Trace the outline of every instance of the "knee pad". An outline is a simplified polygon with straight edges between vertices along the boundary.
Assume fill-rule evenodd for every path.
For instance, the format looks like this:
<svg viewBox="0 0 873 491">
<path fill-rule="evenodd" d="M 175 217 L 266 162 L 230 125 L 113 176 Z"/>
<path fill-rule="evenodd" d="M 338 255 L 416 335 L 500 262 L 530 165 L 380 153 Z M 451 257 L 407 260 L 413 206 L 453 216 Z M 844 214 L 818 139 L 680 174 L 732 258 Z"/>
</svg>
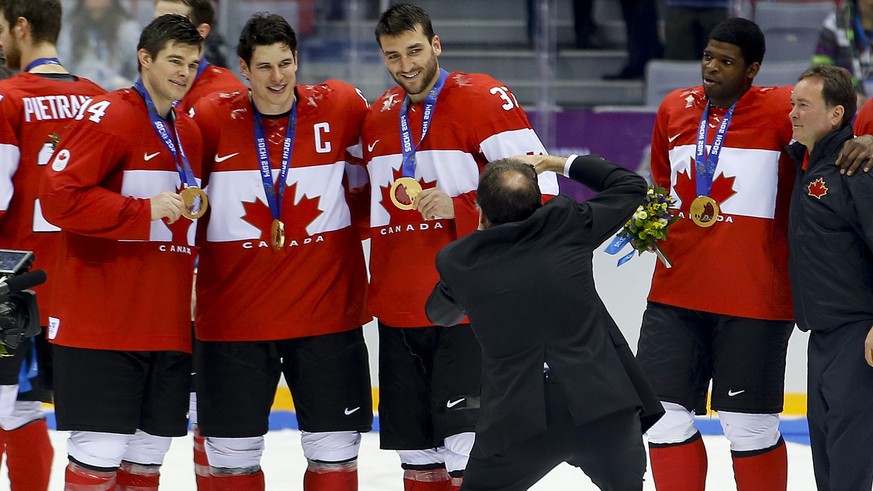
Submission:
<svg viewBox="0 0 873 491">
<path fill-rule="evenodd" d="M 718 415 L 726 437 L 730 442 L 731 451 L 748 451 L 759 450 L 773 447 L 778 442 L 781 435 L 778 428 L 779 418 L 778 414 L 751 414 L 723 411 L 719 411 Z"/>
<path fill-rule="evenodd" d="M 694 425 L 694 414 L 681 405 L 662 401 L 665 412 L 664 416 L 648 430 L 646 434 L 650 443 L 659 444 L 671 444 L 684 442 L 693 436 L 698 431 Z"/>
<path fill-rule="evenodd" d="M 244 474 L 257 472 L 260 468 L 260 463 L 264 448 L 264 436 L 257 437 L 237 438 L 225 438 L 207 437 L 205 444 L 208 461 L 213 472 L 224 474 Z"/>
<path fill-rule="evenodd" d="M 3 418 L 0 424 L 4 430 L 9 431 L 14 430 L 34 421 L 45 418 L 45 415 L 40 401 L 15 401 L 12 410 L 11 414 Z"/>
<path fill-rule="evenodd" d="M 124 455 L 123 460 L 129 462 L 142 465 L 161 466 L 164 458 L 169 449 L 172 441 L 171 437 L 163 437 L 151 435 L 141 430 L 137 430 L 135 434 L 130 438 L 128 447 Z"/>
<path fill-rule="evenodd" d="M 301 439 L 304 455 L 309 461 L 332 462 L 340 462 L 355 459 L 358 455 L 361 439 L 360 433 L 355 431 L 325 432 L 313 432 L 301 431 Z"/>
<path fill-rule="evenodd" d="M 475 440 L 475 432 L 464 432 L 446 437 L 444 441 L 446 450 L 444 456 L 446 468 L 449 473 L 464 472 Z"/>
<path fill-rule="evenodd" d="M 419 450 L 398 450 L 397 452 L 400 458 L 403 469 L 409 466 L 413 467 L 430 466 L 437 465 L 442 467 L 445 461 L 445 447 Z"/>
<path fill-rule="evenodd" d="M 69 457 L 77 462 L 93 468 L 104 469 L 117 469 L 120 465 L 128 445 L 131 435 L 81 431 L 73 431 L 68 440 L 67 449 Z"/>
</svg>

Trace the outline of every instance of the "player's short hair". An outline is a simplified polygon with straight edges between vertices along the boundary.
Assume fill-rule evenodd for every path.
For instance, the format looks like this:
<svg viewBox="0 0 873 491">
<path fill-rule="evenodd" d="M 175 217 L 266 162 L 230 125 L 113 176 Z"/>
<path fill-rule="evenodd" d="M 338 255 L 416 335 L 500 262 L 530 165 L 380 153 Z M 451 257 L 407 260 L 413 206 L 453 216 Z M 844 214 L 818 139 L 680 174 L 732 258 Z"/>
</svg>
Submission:
<svg viewBox="0 0 873 491">
<path fill-rule="evenodd" d="M 261 12 L 254 15 L 248 20 L 242 30 L 237 47 L 237 54 L 246 64 L 250 63 L 255 49 L 259 46 L 267 46 L 279 43 L 287 45 L 292 52 L 297 52 L 297 39 L 295 31 L 281 15 Z"/>
<path fill-rule="evenodd" d="M 136 51 L 143 49 L 154 58 L 158 57 L 159 52 L 172 44 L 192 45 L 200 49 L 203 39 L 192 22 L 187 17 L 176 14 L 165 14 L 154 19 L 142 30 Z"/>
<path fill-rule="evenodd" d="M 394 5 L 389 8 L 381 15 L 376 27 L 375 32 L 376 39 L 381 48 L 381 36 L 395 36 L 407 31 L 415 31 L 417 26 L 421 26 L 422 30 L 429 42 L 432 42 L 435 34 L 433 30 L 431 19 L 428 13 L 422 8 L 418 6 L 410 4 L 403 3 Z"/>
<path fill-rule="evenodd" d="M 477 204 L 491 225 L 496 225 L 525 220 L 542 206 L 542 197 L 535 170 L 531 166 L 510 158 L 506 158 L 489 163 L 480 176 L 477 193 Z"/>
<path fill-rule="evenodd" d="M 857 109 L 857 97 L 851 75 L 845 68 L 829 65 L 812 65 L 799 76 L 798 81 L 808 78 L 816 78 L 822 81 L 822 96 L 829 109 L 838 106 L 843 106 L 844 112 L 839 128 L 843 128 L 851 124 Z"/>
<path fill-rule="evenodd" d="M 711 32 L 708 39 L 736 45 L 740 48 L 744 60 L 747 65 L 754 63 L 762 63 L 766 48 L 766 44 L 764 35 L 758 25 L 749 19 L 738 18 L 730 18 L 717 25 Z"/>
<path fill-rule="evenodd" d="M 17 19 L 22 17 L 28 20 L 31 27 L 32 39 L 34 43 L 45 42 L 56 45 L 60 31 L 62 19 L 62 6 L 60 0 L 0 0 L 0 11 L 5 18 L 10 28 L 14 27 Z"/>
<path fill-rule="evenodd" d="M 193 24 L 197 26 L 204 23 L 213 26 L 215 21 L 215 11 L 211 0 L 155 0 L 156 4 L 159 1 L 165 1 L 177 3 L 180 3 L 190 8 L 191 11 L 189 17 Z"/>
</svg>

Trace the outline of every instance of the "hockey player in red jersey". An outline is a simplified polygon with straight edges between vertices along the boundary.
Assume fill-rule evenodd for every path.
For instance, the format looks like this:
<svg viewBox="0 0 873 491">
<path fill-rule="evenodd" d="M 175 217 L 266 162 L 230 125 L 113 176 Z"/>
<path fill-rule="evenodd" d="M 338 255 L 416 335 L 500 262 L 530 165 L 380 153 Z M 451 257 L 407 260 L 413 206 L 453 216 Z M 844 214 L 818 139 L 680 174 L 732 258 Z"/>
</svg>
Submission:
<svg viewBox="0 0 873 491">
<path fill-rule="evenodd" d="M 0 248 L 34 251 L 35 257 L 34 267 L 46 270 L 49 278 L 55 277 L 51 258 L 56 256 L 57 229 L 43 218 L 37 194 L 45 167 L 51 157 L 54 141 L 72 121 L 81 106 L 104 91 L 94 83 L 71 75 L 61 64 L 55 47 L 61 26 L 61 6 L 59 0 L 0 0 L 0 47 L 5 52 L 7 68 L 23 72 L 0 82 Z M 50 354 L 43 332 L 38 337 L 26 340 L 14 350 L 5 348 L 15 356 L 0 358 L 0 434 L 0 456 L 5 452 L 11 489 L 15 491 L 48 489 L 53 451 L 48 435 L 41 400 L 50 401 Z M 39 324 L 46 326 L 46 311 L 50 308 L 52 297 L 47 287 L 37 287 L 38 301 L 42 314 Z"/>
<path fill-rule="evenodd" d="M 177 106 L 178 110 L 187 111 L 198 101 L 215 92 L 234 92 L 247 90 L 246 86 L 228 69 L 210 64 L 204 54 L 201 58 L 197 73 L 191 87 Z M 155 17 L 169 13 L 174 13 L 186 16 L 197 27 L 198 31 L 204 39 L 204 51 L 206 39 L 212 31 L 215 21 L 215 12 L 211 0 L 155 0 L 154 13 Z"/>
<path fill-rule="evenodd" d="M 790 88 L 752 86 L 763 60 L 766 40 L 757 25 L 747 19 L 733 18 L 714 28 L 702 56 L 702 85 L 674 91 L 665 97 L 658 111 L 652 142 L 652 175 L 656 183 L 670 190 L 677 203 L 675 212 L 680 217 L 662 247 L 673 263 L 671 270 L 657 263 L 642 326 L 637 357 L 667 411 L 665 416 L 648 431 L 651 467 L 657 490 L 703 490 L 705 485 L 707 461 L 703 440 L 694 425 L 694 415 L 705 413 L 708 387 L 712 380 L 711 408 L 717 411 L 731 448 L 736 485 L 740 491 L 787 489 L 787 460 L 785 444 L 778 428 L 783 402 L 785 364 L 788 339 L 794 324 L 788 275 L 787 246 L 788 207 L 795 171 L 783 149 L 792 139 L 792 125 L 786 115 L 790 109 Z M 871 155 L 871 137 L 863 137 L 844 148 L 857 158 L 845 160 L 854 167 Z"/>
<path fill-rule="evenodd" d="M 79 111 L 78 119 L 61 139 L 40 190 L 40 197 L 47 219 L 62 229 L 59 253 L 64 262 L 51 283 L 57 300 L 49 313 L 48 338 L 54 342 L 56 415 L 59 429 L 71 431 L 67 447 L 66 490 L 157 490 L 160 477 L 160 467 L 172 437 L 186 435 L 191 366 L 191 335 L 190 312 L 196 219 L 207 205 L 199 185 L 202 144 L 199 130 L 187 115 L 173 109 L 172 104 L 183 97 L 194 77 L 201 54 L 202 38 L 188 19 L 176 14 L 158 17 L 143 30 L 137 50 L 141 77 L 131 89 L 122 89 L 94 99 Z"/>
<path fill-rule="evenodd" d="M 352 211 L 348 203 L 347 162 L 360 161 L 359 128 L 368 104 L 353 86 L 334 80 L 315 85 L 295 85 L 298 58 L 296 33 L 280 15 L 258 14 L 249 19 L 242 31 L 237 51 L 241 68 L 252 90 L 232 95 L 217 94 L 196 104 L 193 111 L 204 138 L 204 168 L 210 200 L 210 215 L 201 225 L 201 254 L 198 268 L 195 359 L 199 427 L 205 438 L 211 473 L 210 490 L 264 490 L 264 476 L 259 464 L 271 406 L 280 377 L 283 373 L 293 395 L 307 468 L 302 482 L 305 491 L 349 491 L 357 489 L 357 457 L 362 432 L 371 430 L 372 405 L 367 352 L 361 326 L 371 319 L 365 308 L 366 272 L 360 234 L 352 225 Z"/>
<path fill-rule="evenodd" d="M 451 241 L 478 228 L 475 194 L 479 173 L 489 161 L 520 154 L 545 154 L 545 150 L 509 87 L 485 74 L 450 73 L 440 68 L 441 39 L 434 34 L 429 14 L 419 7 L 400 3 L 383 12 L 375 31 L 387 69 L 399 86 L 386 91 L 369 109 L 361 132 L 371 189 L 371 287 L 368 298 L 371 311 L 379 320 L 380 346 L 380 435 L 382 448 L 398 450 L 404 471 L 404 485 L 407 490 L 457 489 L 461 483 L 478 419 L 481 358 L 479 347 L 467 322 L 451 327 L 432 326 L 425 315 L 425 302 L 438 277 L 434 262 L 437 251 Z M 539 176 L 543 194 L 557 194 L 557 178 L 552 172 Z"/>
<path fill-rule="evenodd" d="M 204 40 L 203 44 L 204 54 L 201 58 L 192 86 L 177 105 L 178 110 L 189 112 L 198 101 L 216 92 L 232 93 L 246 91 L 247 87 L 228 69 L 210 64 L 207 60 L 205 53 L 206 39 L 209 35 L 215 22 L 215 12 L 211 0 L 155 0 L 154 9 L 155 18 L 168 13 L 173 13 L 186 16 L 196 27 Z M 196 408 L 196 397 L 192 389 L 191 402 L 189 408 L 189 420 L 194 433 L 193 456 L 198 491 L 208 491 L 209 465 L 204 446 L 204 440 L 199 431 Z"/>
</svg>

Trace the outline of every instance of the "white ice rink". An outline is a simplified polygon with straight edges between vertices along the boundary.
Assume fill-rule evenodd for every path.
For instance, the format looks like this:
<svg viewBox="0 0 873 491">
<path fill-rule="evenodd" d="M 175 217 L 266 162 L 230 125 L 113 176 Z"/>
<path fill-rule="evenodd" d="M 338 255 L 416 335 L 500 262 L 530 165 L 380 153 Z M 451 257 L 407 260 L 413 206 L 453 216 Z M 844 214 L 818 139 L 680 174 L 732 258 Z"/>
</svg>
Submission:
<svg viewBox="0 0 873 491">
<path fill-rule="evenodd" d="M 300 447 L 299 432 L 295 430 L 270 431 L 266 438 L 266 448 L 263 463 L 268 490 L 301 490 L 305 461 Z M 401 477 L 402 473 L 395 452 L 379 450 L 378 433 L 364 434 L 359 463 L 359 491 L 402 491 Z M 193 470 L 191 460 L 191 437 L 175 439 L 162 469 L 162 491 L 190 491 L 195 489 Z M 723 436 L 704 436 L 710 464 L 706 488 L 711 491 L 736 490 L 732 475 L 728 443 Z M 789 476 L 788 489 L 792 491 L 815 491 L 811 461 L 810 448 L 806 445 L 788 442 Z M 590 490 L 597 489 L 582 472 L 563 463 L 531 489 L 535 491 Z M 53 491 L 63 491 L 63 470 L 66 463 L 66 432 L 52 432 L 52 439 L 56 452 L 51 483 L 49 489 Z M 9 489 L 4 467 L 0 481 L 0 489 Z M 654 486 L 647 478 L 644 489 L 654 491 Z"/>
</svg>

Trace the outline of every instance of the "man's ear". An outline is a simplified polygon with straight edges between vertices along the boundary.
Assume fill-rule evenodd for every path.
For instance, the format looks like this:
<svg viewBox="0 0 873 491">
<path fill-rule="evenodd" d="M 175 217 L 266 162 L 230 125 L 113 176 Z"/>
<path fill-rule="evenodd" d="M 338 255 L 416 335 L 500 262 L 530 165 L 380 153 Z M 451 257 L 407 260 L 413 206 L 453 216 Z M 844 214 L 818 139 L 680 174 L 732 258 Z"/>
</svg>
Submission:
<svg viewBox="0 0 873 491">
<path fill-rule="evenodd" d="M 196 27 L 197 31 L 200 33 L 201 37 L 205 40 L 211 32 L 211 26 L 206 23 L 202 23 Z"/>
<path fill-rule="evenodd" d="M 477 207 L 477 208 L 479 212 L 479 224 L 478 229 L 481 230 L 485 230 L 490 224 L 490 223 L 482 210 L 482 209 Z"/>
<path fill-rule="evenodd" d="M 152 63 L 152 58 L 148 51 L 144 49 L 140 49 L 137 54 L 138 60 L 141 67 L 147 67 Z"/>
</svg>

